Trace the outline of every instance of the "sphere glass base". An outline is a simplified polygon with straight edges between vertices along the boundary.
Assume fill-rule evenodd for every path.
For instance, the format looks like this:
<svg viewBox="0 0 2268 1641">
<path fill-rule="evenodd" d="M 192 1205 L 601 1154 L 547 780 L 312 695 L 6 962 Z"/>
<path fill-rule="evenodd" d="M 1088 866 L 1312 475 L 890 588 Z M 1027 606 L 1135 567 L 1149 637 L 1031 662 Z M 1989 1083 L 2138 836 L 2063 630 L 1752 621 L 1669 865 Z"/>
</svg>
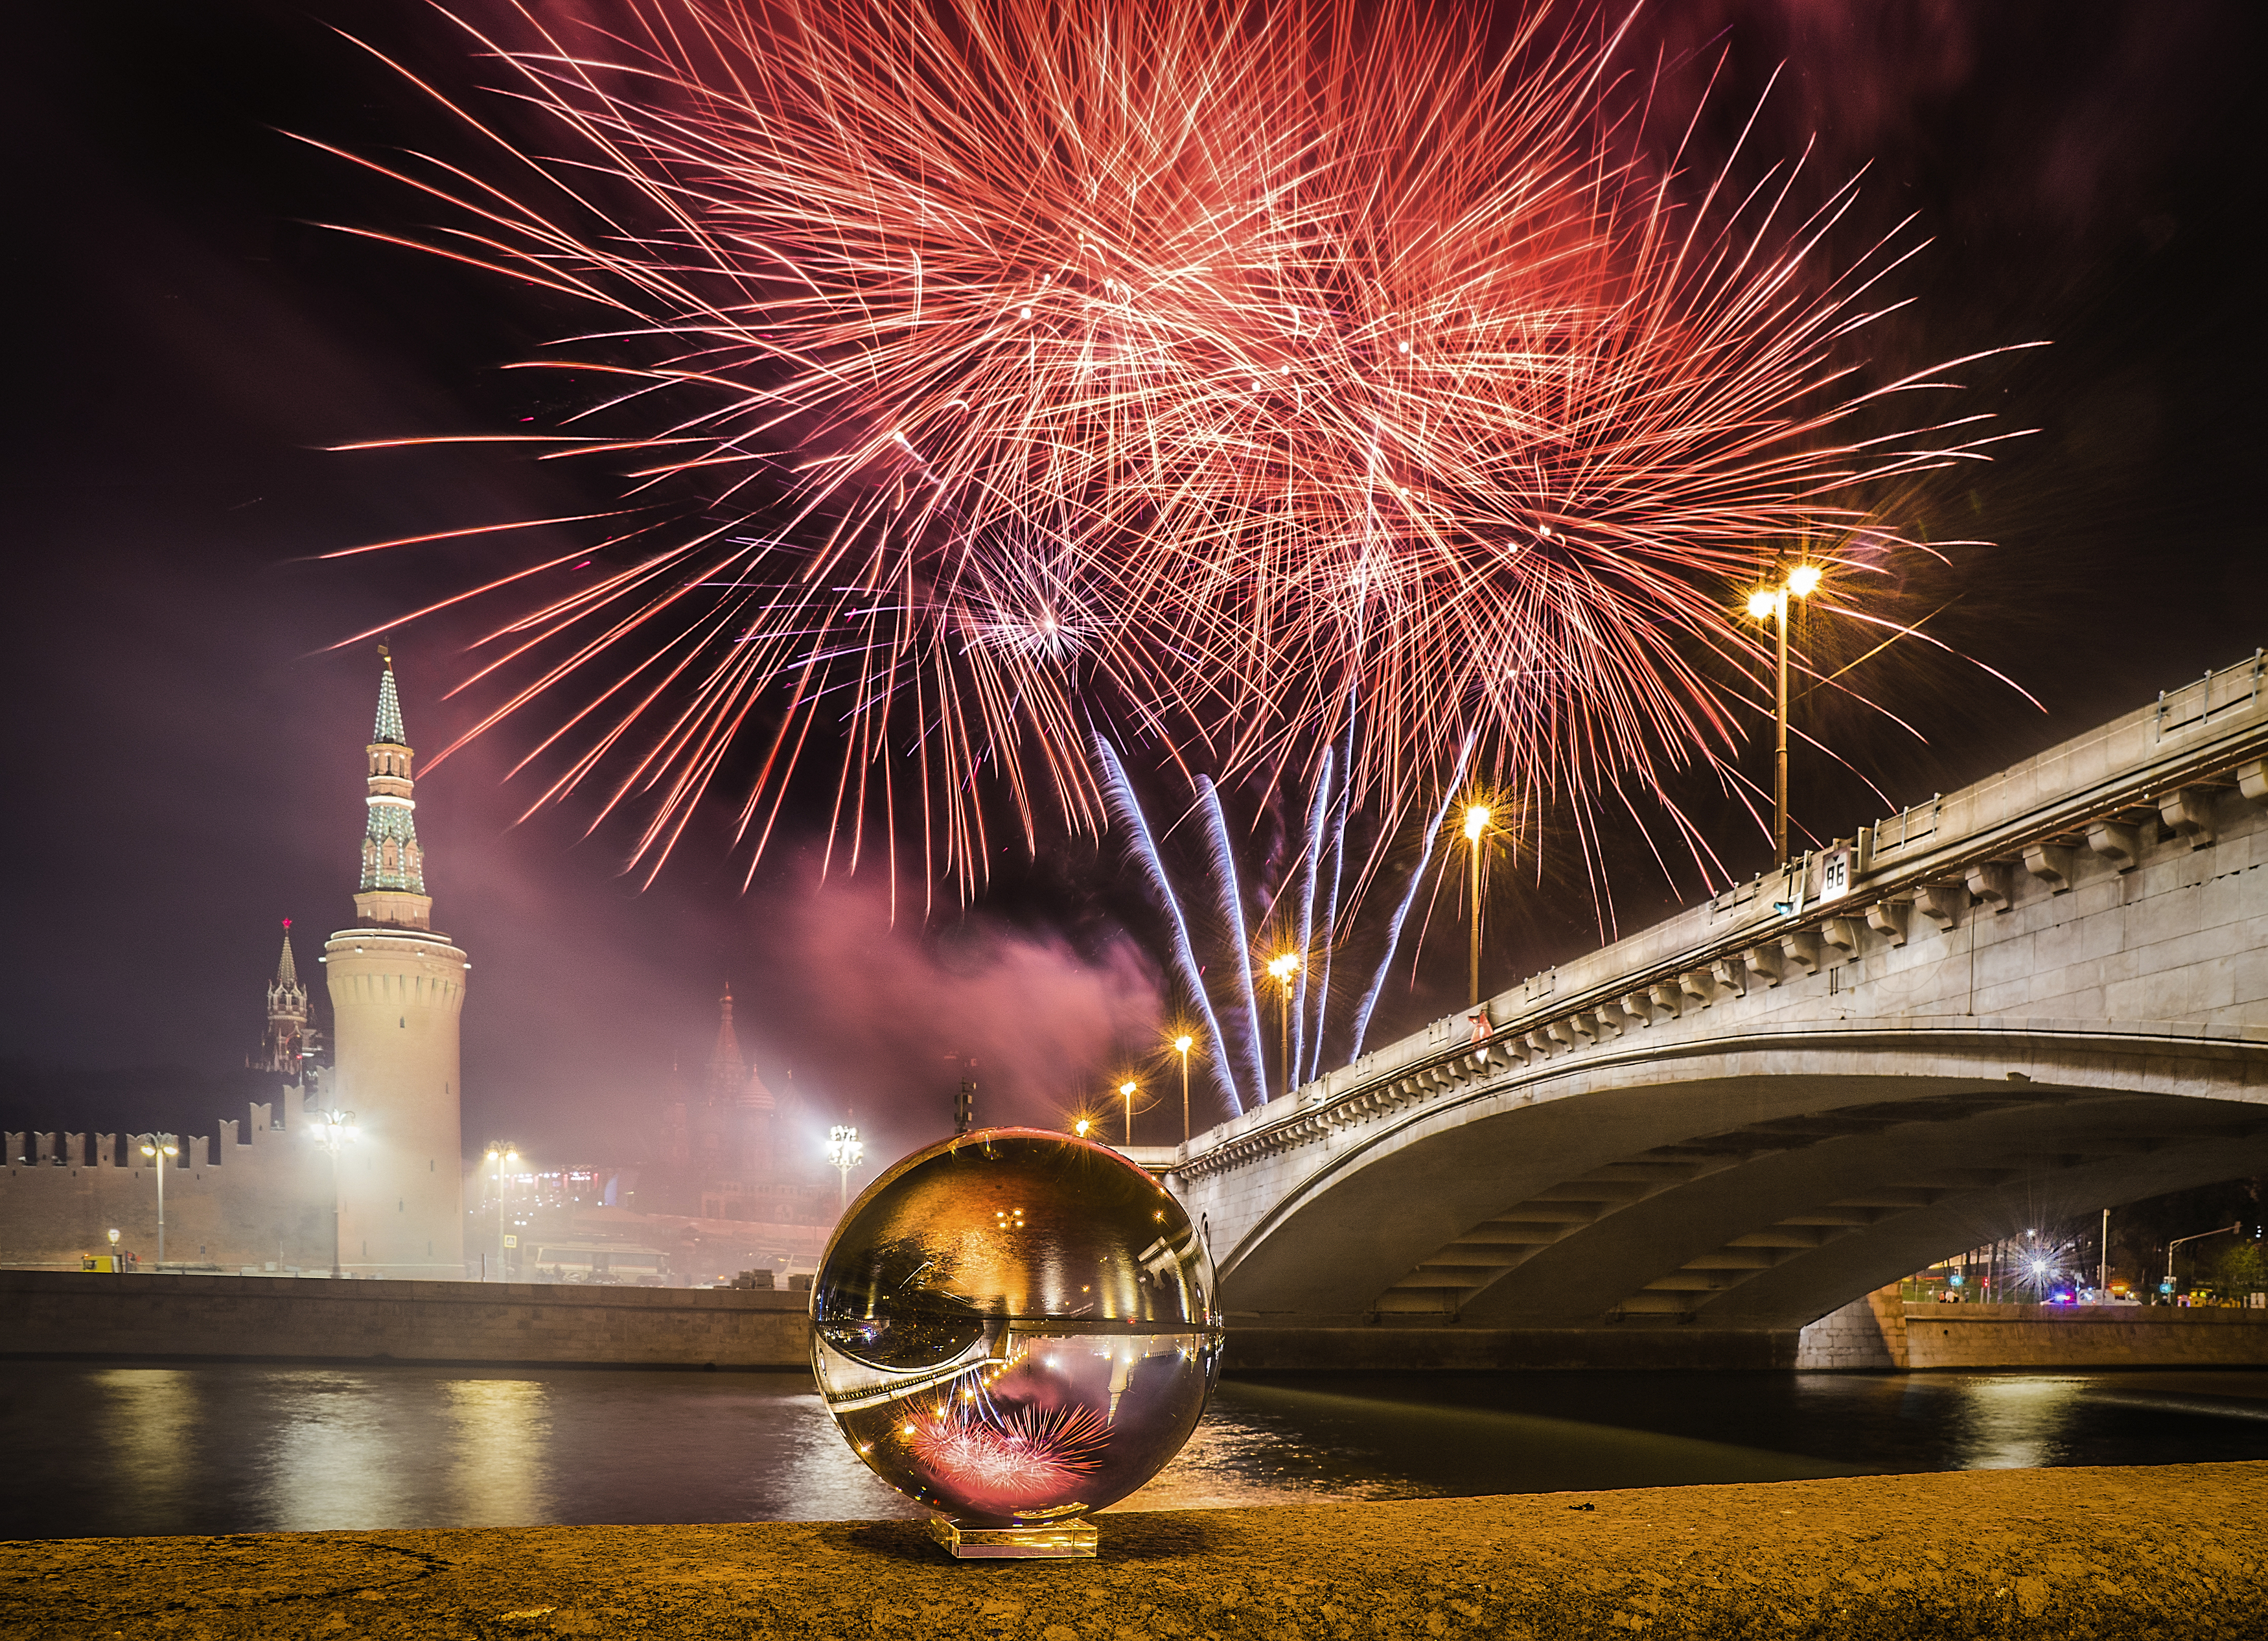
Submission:
<svg viewBox="0 0 2268 1641">
<path fill-rule="evenodd" d="M 1092 1521 L 1080 1519 L 1042 1525 L 1005 1527 L 963 1527 L 945 1518 L 933 1516 L 927 1521 L 932 1536 L 952 1555 L 960 1558 L 1092 1558 L 1097 1555 L 1098 1530 Z"/>
</svg>

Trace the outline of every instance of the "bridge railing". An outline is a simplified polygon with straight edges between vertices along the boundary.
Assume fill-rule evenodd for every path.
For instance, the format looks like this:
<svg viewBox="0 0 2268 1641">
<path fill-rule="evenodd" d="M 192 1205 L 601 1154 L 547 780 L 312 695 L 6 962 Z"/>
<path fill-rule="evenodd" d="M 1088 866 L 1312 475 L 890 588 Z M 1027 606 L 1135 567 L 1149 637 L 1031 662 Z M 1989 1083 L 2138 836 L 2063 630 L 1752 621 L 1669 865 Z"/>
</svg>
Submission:
<svg viewBox="0 0 2268 1641">
<path fill-rule="evenodd" d="M 1311 1127 L 1322 1109 L 1474 1056 L 1535 1058 L 1593 1040 L 1599 1028 L 1677 1010 L 1680 992 L 1705 997 L 1711 985 L 1745 985 L 1744 970 L 1757 965 L 1819 966 L 1821 943 L 1855 952 L 1858 920 L 1902 945 L 1913 906 L 1937 919 L 2008 897 L 2015 870 L 2059 884 L 2080 847 L 2130 867 L 2158 829 L 2210 843 L 2212 799 L 2234 785 L 2256 804 L 2268 801 L 2268 654 L 2254 656 L 2158 697 L 2156 702 L 1954 793 L 1938 795 L 1622 940 L 1526 979 L 1488 1000 L 1484 1031 L 1474 1011 L 1442 1019 L 1192 1140 L 1184 1166 L 1262 1150 Z"/>
</svg>

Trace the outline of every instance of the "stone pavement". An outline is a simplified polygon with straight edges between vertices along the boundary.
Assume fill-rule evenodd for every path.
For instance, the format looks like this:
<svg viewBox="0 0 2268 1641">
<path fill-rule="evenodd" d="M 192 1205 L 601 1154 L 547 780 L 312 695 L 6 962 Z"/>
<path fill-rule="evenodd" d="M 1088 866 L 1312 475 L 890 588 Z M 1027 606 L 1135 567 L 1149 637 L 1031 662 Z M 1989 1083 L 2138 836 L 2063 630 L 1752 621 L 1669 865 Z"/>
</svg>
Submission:
<svg viewBox="0 0 2268 1641">
<path fill-rule="evenodd" d="M 1101 1558 L 1087 1563 L 952 1564 L 912 1522 L 513 1528 L 0 1543 L 0 1632 L 15 1641 L 89 1637 L 637 1637 L 863 1641 L 1125 1641 L 1164 1637 L 1262 1641 L 1432 1641 L 1436 1637 L 2258 1637 L 2268 1631 L 2268 1462 L 2182 1467 L 1975 1472 L 1624 1491 L 1104 1516 Z"/>
</svg>

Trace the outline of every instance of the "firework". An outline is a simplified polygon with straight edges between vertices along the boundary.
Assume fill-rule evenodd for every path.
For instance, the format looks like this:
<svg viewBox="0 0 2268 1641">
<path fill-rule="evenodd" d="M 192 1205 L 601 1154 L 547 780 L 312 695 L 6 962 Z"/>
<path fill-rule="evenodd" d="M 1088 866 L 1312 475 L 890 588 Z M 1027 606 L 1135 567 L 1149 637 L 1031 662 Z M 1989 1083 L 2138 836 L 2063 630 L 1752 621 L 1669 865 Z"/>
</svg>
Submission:
<svg viewBox="0 0 2268 1641">
<path fill-rule="evenodd" d="M 1194 780 L 1194 806 L 1204 814 L 1213 889 L 1219 899 L 1231 996 L 1226 1006 L 1216 1006 L 1191 941 L 1189 915 L 1171 880 L 1146 814 L 1116 748 L 1098 736 L 1094 747 L 1111 808 L 1169 922 L 1175 966 L 1208 1031 L 1209 1058 L 1226 1115 L 1238 1115 L 1248 1108 L 1235 1065 L 1241 1061 L 1255 1104 L 1271 1097 L 1263 1050 L 1264 1035 L 1252 975 L 1262 957 L 1249 931 L 1228 827 L 1215 783 L 1202 775 Z M 1310 798 L 1297 878 L 1278 887 L 1278 897 L 1292 894 L 1299 971 L 1302 977 L 1297 1001 L 1302 1036 L 1289 1046 L 1288 1084 L 1296 1086 L 1318 1074 L 1329 1016 L 1332 956 L 1352 931 L 1341 927 L 1337 864 L 1344 854 L 1346 807 L 1342 789 L 1330 835 L 1332 887 L 1319 927 L 1314 901 L 1332 804 L 1332 769 L 1346 749 L 1327 747 L 1320 776 Z M 1360 1056 L 1371 1018 L 1395 956 L 1473 746 L 1469 736 L 1440 804 L 1425 829 L 1417 860 L 1388 921 L 1373 978 L 1356 1006 L 1346 1049 L 1349 1060 Z M 1373 868 L 1382 860 L 1392 840 L 1390 830 L 1381 834 L 1370 856 Z M 1310 1018 L 1307 977 L 1320 967 Z"/>
<path fill-rule="evenodd" d="M 1263 1061 L 1258 1010 L 1253 985 L 1254 965 L 1248 954 L 1252 952 L 1234 851 L 1215 783 L 1209 776 L 1199 776 L 1197 782 L 1197 797 L 1204 818 L 1211 862 L 1213 884 L 1219 894 L 1221 916 L 1236 957 L 1230 966 L 1240 1006 L 1229 1018 L 1242 1024 L 1233 1046 L 1244 1060 L 1256 1102 L 1268 1099 L 1269 1085 Z M 1219 1043 L 1223 1057 L 1233 1050 L 1230 1043 Z"/>
<path fill-rule="evenodd" d="M 1052 1501 L 1068 1487 L 1098 1469 L 1111 1430 L 1106 1417 L 1077 1404 L 1049 1409 L 1026 1406 L 1007 1409 L 950 1403 L 909 1422 L 908 1443 L 917 1461 L 961 1498 L 984 1504 L 1024 1508 L 1038 1498 Z"/>
<path fill-rule="evenodd" d="M 1463 779 L 1473 749 L 1473 738 L 1469 735 L 1449 781 L 1445 785 L 1440 805 L 1425 829 L 1419 860 L 1388 922 L 1385 953 L 1370 983 L 1357 1006 L 1348 1060 L 1360 1057 L 1370 1022 L 1408 917 L 1430 864 L 1435 843 L 1442 832 L 1454 793 Z"/>
<path fill-rule="evenodd" d="M 1167 874 L 1148 822 L 1118 754 L 1108 741 L 1098 736 L 1094 746 L 1101 769 L 1109 806 L 1127 834 L 1129 851 L 1141 865 L 1169 920 L 1174 963 L 1205 1025 L 1208 1044 L 1213 1047 L 1209 1060 L 1226 1110 L 1233 1115 L 1244 1109 L 1228 1055 L 1219 1050 L 1224 1040 L 1189 936 L 1186 916 Z"/>
<path fill-rule="evenodd" d="M 1979 453 L 1978 418 L 1882 434 L 1879 406 L 1940 381 L 1942 368 L 1864 386 L 1842 352 L 1896 253 L 1822 272 L 1818 247 L 1854 194 L 1794 212 L 1791 170 L 1745 188 L 1654 162 L 1649 83 L 1617 77 L 1621 29 L 1536 10 L 1503 36 L 1451 7 L 1130 0 L 888 0 L 785 9 L 737 0 L 612 0 L 575 23 L 523 4 L 501 33 L 467 33 L 508 80 L 495 104 L 444 98 L 479 146 L 461 158 L 378 165 L 450 214 L 443 232 L 377 235 L 488 269 L 592 309 L 593 328 L 534 364 L 619 384 L 532 447 L 623 466 L 626 494 L 598 545 L 472 591 L 517 600 L 475 678 L 498 692 L 471 732 L 534 713 L 541 803 L 587 789 L 598 814 L 637 813 L 631 859 L 651 872 L 744 742 L 737 827 L 754 862 L 798 785 L 821 791 L 846 860 L 917 843 L 924 879 L 980 883 L 1002 818 L 1025 844 L 1107 818 L 1086 738 L 1100 727 L 1236 771 L 1317 768 L 1359 702 L 1366 733 L 1336 768 L 1340 801 L 1405 806 L 1471 749 L 1504 788 L 1585 802 L 1729 752 L 1757 654 L 1725 617 L 1725 591 L 1770 542 L 1859 522 L 1855 487 Z"/>
</svg>

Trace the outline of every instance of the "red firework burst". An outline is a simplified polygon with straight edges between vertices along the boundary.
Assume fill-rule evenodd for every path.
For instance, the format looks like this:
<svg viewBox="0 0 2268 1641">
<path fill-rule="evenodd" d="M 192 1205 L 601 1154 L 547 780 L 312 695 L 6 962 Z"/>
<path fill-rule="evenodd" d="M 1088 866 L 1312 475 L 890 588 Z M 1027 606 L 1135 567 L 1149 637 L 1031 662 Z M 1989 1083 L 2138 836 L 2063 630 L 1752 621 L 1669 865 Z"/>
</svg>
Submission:
<svg viewBox="0 0 2268 1641">
<path fill-rule="evenodd" d="M 1069 1502 L 1069 1490 L 1100 1468 L 1101 1451 L 1109 1435 L 1108 1421 L 1083 1406 L 1049 1409 L 1023 1407 L 1005 1415 L 961 1407 L 948 1408 L 912 1423 L 908 1441 L 915 1456 L 948 1494 L 972 1507 L 1005 1511 L 1047 1509 Z"/>
<path fill-rule="evenodd" d="M 741 740 L 762 748 L 739 806 L 739 834 L 759 857 L 800 770 L 832 785 L 833 829 L 856 865 L 867 827 L 920 841 L 924 879 L 981 882 L 999 798 L 1025 841 L 1104 824 L 1084 736 L 1098 721 L 1204 760 L 1215 772 L 1307 763 L 1360 710 L 1355 791 L 1393 807 L 1444 773 L 1470 735 L 1499 787 L 1587 803 L 1631 773 L 1657 787 L 1675 765 L 1726 756 L 1760 655 L 1727 616 L 1726 588 L 1775 542 L 1867 529 L 1867 571 L 1909 544 L 1863 511 L 1866 485 L 1978 454 L 1982 417 L 1881 434 L 1884 400 L 1943 384 L 1935 370 L 1864 386 L 1843 352 L 1894 252 L 1822 274 L 1819 246 L 1855 196 L 1847 184 L 1809 213 L 1792 209 L 1793 166 L 1746 186 L 1649 162 L 1648 83 L 1616 77 L 1622 33 L 1587 11 L 1551 34 L 1539 9 L 1491 49 L 1484 18 L 1410 4 L 1249 5 L 1220 0 L 896 0 L 794 8 L 735 0 L 612 0 L 602 27 L 520 7 L 508 37 L 475 36 L 513 77 L 514 132 L 450 104 L 493 147 L 462 163 L 380 166 L 457 213 L 451 232 L 409 242 L 592 305 L 601 324 L 536 365 L 603 375 L 621 388 L 538 444 L 626 462 L 629 488 L 594 572 L 544 592 L 587 548 L 467 592 L 526 594 L 476 675 L 500 690 L 474 733 L 541 706 L 544 802 L 593 785 L 599 815 L 642 806 L 632 860 L 655 871 Z"/>
</svg>

